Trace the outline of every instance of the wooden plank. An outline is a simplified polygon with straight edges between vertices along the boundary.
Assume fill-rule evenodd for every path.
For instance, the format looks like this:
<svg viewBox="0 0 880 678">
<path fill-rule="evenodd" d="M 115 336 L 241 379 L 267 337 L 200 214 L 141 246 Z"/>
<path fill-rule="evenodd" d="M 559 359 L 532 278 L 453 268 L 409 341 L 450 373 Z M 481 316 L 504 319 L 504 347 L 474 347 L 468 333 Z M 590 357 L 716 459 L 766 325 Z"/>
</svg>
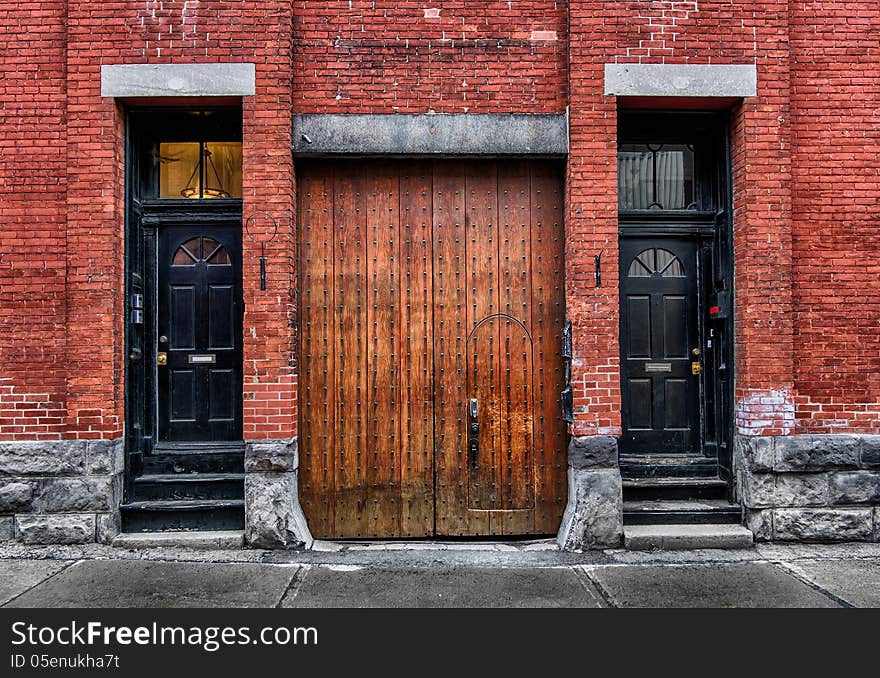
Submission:
<svg viewBox="0 0 880 678">
<path fill-rule="evenodd" d="M 501 417 L 501 453 L 498 457 L 496 474 L 500 481 L 502 491 L 497 508 L 506 509 L 492 519 L 492 533 L 511 534 L 532 534 L 534 527 L 534 512 L 513 509 L 532 509 L 534 503 L 532 370 L 533 366 L 533 349 L 530 331 L 533 297 L 531 285 L 531 210 L 530 165 L 526 162 L 509 162 L 499 166 L 498 181 L 499 219 L 498 223 L 499 251 L 499 311 L 507 316 L 499 322 Z"/>
<path fill-rule="evenodd" d="M 401 452 L 401 508 L 400 537 L 430 537 L 434 532 L 434 486 L 433 329 L 432 193 L 432 171 L 429 163 L 407 163 L 400 177 L 400 312 L 401 348 L 400 362 L 401 394 L 400 436 Z"/>
<path fill-rule="evenodd" d="M 468 332 L 466 226 L 466 168 L 464 163 L 436 162 L 433 169 L 434 281 L 434 360 L 435 470 L 435 523 L 437 536 L 463 536 L 488 533 L 488 513 L 468 510 L 468 482 L 465 417 L 467 398 L 466 340 Z"/>
<path fill-rule="evenodd" d="M 336 358 L 336 385 L 335 418 L 338 424 L 331 470 L 335 473 L 334 514 L 333 537 L 359 536 L 368 499 L 365 462 L 367 413 L 366 400 L 367 351 L 366 342 L 366 221 L 362 164 L 350 164 L 345 166 L 338 165 L 334 183 L 334 242 L 335 246 L 334 307 L 335 334 L 333 351 Z"/>
<path fill-rule="evenodd" d="M 467 326 L 468 335 L 467 358 L 468 398 L 478 398 L 479 445 L 477 453 L 468 455 L 469 499 L 469 509 L 488 510 L 501 507 L 501 483 L 497 474 L 501 449 L 501 421 L 503 414 L 500 387 L 500 322 L 496 315 L 499 311 L 499 263 L 497 178 L 496 165 L 470 164 L 466 179 L 467 201 L 466 244 L 467 286 Z"/>
<path fill-rule="evenodd" d="M 300 329 L 299 381 L 300 419 L 300 498 L 311 529 L 317 536 L 332 535 L 333 506 L 330 500 L 334 491 L 334 477 L 330 470 L 333 457 L 333 430 L 334 414 L 332 401 L 333 355 L 332 351 L 331 296 L 333 255 L 332 250 L 332 169 L 327 165 L 313 168 L 301 178 L 299 189 L 300 257 L 300 291 L 299 295 Z"/>
<path fill-rule="evenodd" d="M 535 534 L 552 534 L 558 530 L 567 497 L 567 456 L 568 436 L 565 423 L 561 418 L 559 394 L 565 385 L 562 356 L 561 335 L 565 317 L 564 274 L 563 185 L 559 167 L 549 163 L 533 163 L 532 168 L 531 194 L 532 232 L 531 261 L 533 302 L 531 309 L 535 361 L 533 375 L 535 411 L 536 495 Z"/>
<path fill-rule="evenodd" d="M 399 361 L 400 355 L 399 280 L 399 178 L 393 168 L 387 164 L 371 164 L 366 177 L 368 296 L 367 311 L 368 353 L 368 451 L 366 475 L 368 490 L 367 511 L 358 536 L 383 537 L 399 534 L 400 508 L 400 470 L 399 447 L 400 426 Z"/>
</svg>

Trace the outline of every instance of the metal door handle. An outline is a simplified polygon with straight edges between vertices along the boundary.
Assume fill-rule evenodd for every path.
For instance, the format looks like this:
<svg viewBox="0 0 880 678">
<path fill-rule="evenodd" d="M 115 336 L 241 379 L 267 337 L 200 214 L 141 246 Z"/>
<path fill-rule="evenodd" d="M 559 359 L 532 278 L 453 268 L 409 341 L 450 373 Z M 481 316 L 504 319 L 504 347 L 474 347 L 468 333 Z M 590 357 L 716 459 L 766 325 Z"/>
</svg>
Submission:
<svg viewBox="0 0 880 678">
<path fill-rule="evenodd" d="M 700 362 L 695 361 L 691 363 L 692 375 L 700 375 L 702 371 L 702 366 Z"/>
<path fill-rule="evenodd" d="M 156 358 L 156 364 L 159 366 L 167 366 L 167 352 L 158 352 Z"/>
</svg>

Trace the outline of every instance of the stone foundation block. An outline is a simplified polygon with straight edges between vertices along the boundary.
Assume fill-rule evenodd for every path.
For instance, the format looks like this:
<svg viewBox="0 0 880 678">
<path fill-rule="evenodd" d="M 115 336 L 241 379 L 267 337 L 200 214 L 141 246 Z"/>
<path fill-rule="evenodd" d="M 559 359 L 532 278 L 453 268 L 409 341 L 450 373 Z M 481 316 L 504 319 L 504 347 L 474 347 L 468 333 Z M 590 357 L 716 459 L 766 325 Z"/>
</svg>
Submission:
<svg viewBox="0 0 880 678">
<path fill-rule="evenodd" d="M 13 516 L 4 516 L 0 518 L 0 541 L 13 540 L 15 535 L 15 521 Z"/>
<path fill-rule="evenodd" d="M 298 467 L 298 448 L 297 439 L 291 440 L 250 442 L 246 444 L 244 465 L 246 473 L 263 472 L 272 472 L 279 473 L 296 471 Z"/>
<path fill-rule="evenodd" d="M 746 525 L 753 534 L 756 541 L 769 541 L 773 539 L 773 510 L 746 510 L 745 515 L 746 521 Z"/>
<path fill-rule="evenodd" d="M 84 472 L 87 445 L 86 441 L 64 441 L 14 441 L 0 442 L 0 476 L 37 476 L 78 475 Z"/>
<path fill-rule="evenodd" d="M 809 472 L 854 469 L 858 468 L 860 462 L 861 442 L 859 437 L 851 435 L 793 435 L 774 438 L 775 456 L 774 470 L 785 472 Z"/>
<path fill-rule="evenodd" d="M 861 466 L 864 468 L 880 468 L 880 435 L 862 435 Z"/>
<path fill-rule="evenodd" d="M 775 502 L 776 476 L 770 473 L 751 473 L 744 469 L 741 475 L 742 488 L 742 499 L 745 506 L 752 509 L 767 508 L 774 506 Z"/>
<path fill-rule="evenodd" d="M 616 438 L 609 436 L 586 436 L 573 438 L 570 443 L 568 453 L 568 463 L 570 468 L 578 469 L 599 468 L 616 468 L 618 464 L 618 448 Z"/>
<path fill-rule="evenodd" d="M 873 520 L 871 508 L 857 509 L 820 509 L 798 508 L 775 508 L 773 519 L 775 540 L 804 541 L 870 541 L 873 537 Z"/>
<path fill-rule="evenodd" d="M 874 542 L 880 542 L 880 506 L 874 509 L 873 521 L 874 519 Z"/>
<path fill-rule="evenodd" d="M 111 475 L 124 472 L 124 441 L 120 440 L 103 440 L 89 441 L 86 450 L 86 472 L 91 475 Z"/>
<path fill-rule="evenodd" d="M 774 439 L 770 437 L 758 437 L 736 436 L 735 452 L 745 468 L 752 472 L 771 472 L 775 462 Z"/>
<path fill-rule="evenodd" d="M 96 514 L 54 514 L 52 515 L 22 515 L 16 516 L 16 531 L 19 540 L 26 544 L 75 544 L 90 543 L 95 541 L 96 526 Z"/>
<path fill-rule="evenodd" d="M 111 544 L 113 540 L 121 531 L 121 517 L 118 511 L 96 514 L 96 542 L 103 544 Z"/>
<path fill-rule="evenodd" d="M 41 513 L 58 513 L 84 511 L 109 511 L 115 509 L 117 505 L 114 478 L 111 476 L 89 476 L 77 478 L 49 478 L 41 481 L 39 492 L 33 502 L 33 511 Z"/>
<path fill-rule="evenodd" d="M 297 473 L 246 473 L 245 480 L 245 541 L 252 547 L 267 548 L 309 549 L 314 542 L 299 502 Z"/>
<path fill-rule="evenodd" d="M 831 503 L 838 504 L 880 503 L 880 472 L 863 471 L 832 473 L 830 483 Z"/>
<path fill-rule="evenodd" d="M 24 480 L 11 480 L 7 481 L 0 481 L 0 512 L 7 513 L 24 512 L 29 510 L 34 491 L 34 487 L 32 483 Z"/>
<path fill-rule="evenodd" d="M 584 470 L 569 467 L 568 472 L 568 501 L 557 537 L 557 542 L 561 550 L 572 551 L 619 546 L 623 535 L 622 504 L 622 484 L 620 472 L 616 469 Z"/>
</svg>

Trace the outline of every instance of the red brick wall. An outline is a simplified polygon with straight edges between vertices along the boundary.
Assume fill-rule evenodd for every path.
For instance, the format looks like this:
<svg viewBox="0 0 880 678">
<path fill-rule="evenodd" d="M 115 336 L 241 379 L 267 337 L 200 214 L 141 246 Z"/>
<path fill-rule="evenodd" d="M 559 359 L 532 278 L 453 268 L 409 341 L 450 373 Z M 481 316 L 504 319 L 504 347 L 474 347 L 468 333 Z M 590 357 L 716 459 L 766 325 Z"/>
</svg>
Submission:
<svg viewBox="0 0 880 678">
<path fill-rule="evenodd" d="M 489 113 L 493 112 L 554 113 L 563 112 L 566 104 L 566 3 L 543 0 L 474 2 L 421 0 L 298 0 L 294 1 L 294 105 L 298 113 Z"/>
<path fill-rule="evenodd" d="M 880 431 L 880 356 L 878 282 L 880 163 L 876 151 L 880 125 L 880 10 L 868 3 L 692 0 L 530 2 L 298 1 L 73 1 L 4 3 L 0 17 L 9 27 L 3 58 L 3 114 L 0 118 L 0 322 L 0 438 L 117 437 L 122 431 L 123 110 L 99 95 L 100 64 L 247 61 L 257 63 L 257 96 L 244 99 L 245 217 L 255 216 L 254 234 L 268 227 L 267 212 L 279 223 L 278 235 L 267 245 L 269 289 L 258 291 L 258 246 L 245 235 L 245 433 L 248 438 L 284 437 L 296 433 L 294 173 L 289 151 L 291 111 L 306 113 L 560 113 L 570 104 L 571 151 L 567 171 L 567 304 L 575 328 L 575 434 L 620 432 L 615 144 L 617 101 L 602 94 L 605 62 L 757 63 L 760 95 L 732 111 L 737 309 L 737 425 L 744 434 L 769 434 L 802 431 Z M 603 286 L 595 287 L 592 256 L 603 252 Z"/>
<path fill-rule="evenodd" d="M 792 94 L 793 257 L 794 263 L 796 422 L 799 431 L 880 433 L 880 153 L 880 4 L 826 0 L 791 4 Z"/>
<path fill-rule="evenodd" d="M 0 13 L 4 42 L 0 60 L 0 439 L 43 439 L 63 437 L 64 427 L 65 383 L 65 255 L 66 220 L 65 187 L 65 2 L 31 2 L 3 3 Z"/>
</svg>

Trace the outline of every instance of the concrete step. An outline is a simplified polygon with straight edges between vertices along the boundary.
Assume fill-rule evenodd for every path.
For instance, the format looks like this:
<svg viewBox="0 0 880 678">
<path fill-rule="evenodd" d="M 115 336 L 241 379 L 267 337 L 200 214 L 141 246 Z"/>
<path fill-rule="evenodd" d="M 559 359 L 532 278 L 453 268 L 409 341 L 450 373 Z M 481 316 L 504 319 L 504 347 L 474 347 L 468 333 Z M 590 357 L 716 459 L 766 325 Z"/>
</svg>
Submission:
<svg viewBox="0 0 880 678">
<path fill-rule="evenodd" d="M 724 524 L 673 524 L 669 525 L 636 525 L 624 527 L 624 546 L 630 550 L 678 550 L 701 549 L 742 549 L 751 548 L 753 544 L 753 536 L 750 530 L 740 525 Z"/>
<path fill-rule="evenodd" d="M 702 499 L 680 500 L 673 499 L 669 500 L 645 500 L 625 501 L 623 505 L 624 525 L 713 524 L 740 524 L 742 519 L 740 507 L 723 499 Z"/>
<path fill-rule="evenodd" d="M 240 500 L 228 500 L 134 501 L 121 505 L 122 531 L 128 533 L 171 531 L 169 532 L 214 530 L 221 531 L 244 529 L 244 499 Z"/>
<path fill-rule="evenodd" d="M 719 478 L 703 477 L 645 477 L 641 478 L 623 478 L 623 497 L 625 501 L 687 499 L 722 499 L 727 497 L 727 482 Z"/>
<path fill-rule="evenodd" d="M 195 473 L 179 474 L 145 474 L 134 479 L 132 485 L 132 501 L 181 500 L 238 499 L 244 499 L 244 473 Z"/>
<path fill-rule="evenodd" d="M 620 469 L 624 478 L 671 477 L 717 477 L 718 471 L 718 464 L 716 459 L 694 454 L 621 454 L 619 458 Z"/>
<path fill-rule="evenodd" d="M 115 547 L 130 549 L 148 549 L 165 547 L 199 549 L 237 549 L 242 547 L 244 543 L 244 536 L 242 531 L 175 531 L 167 532 L 122 533 L 116 536 L 111 544 Z"/>
</svg>

